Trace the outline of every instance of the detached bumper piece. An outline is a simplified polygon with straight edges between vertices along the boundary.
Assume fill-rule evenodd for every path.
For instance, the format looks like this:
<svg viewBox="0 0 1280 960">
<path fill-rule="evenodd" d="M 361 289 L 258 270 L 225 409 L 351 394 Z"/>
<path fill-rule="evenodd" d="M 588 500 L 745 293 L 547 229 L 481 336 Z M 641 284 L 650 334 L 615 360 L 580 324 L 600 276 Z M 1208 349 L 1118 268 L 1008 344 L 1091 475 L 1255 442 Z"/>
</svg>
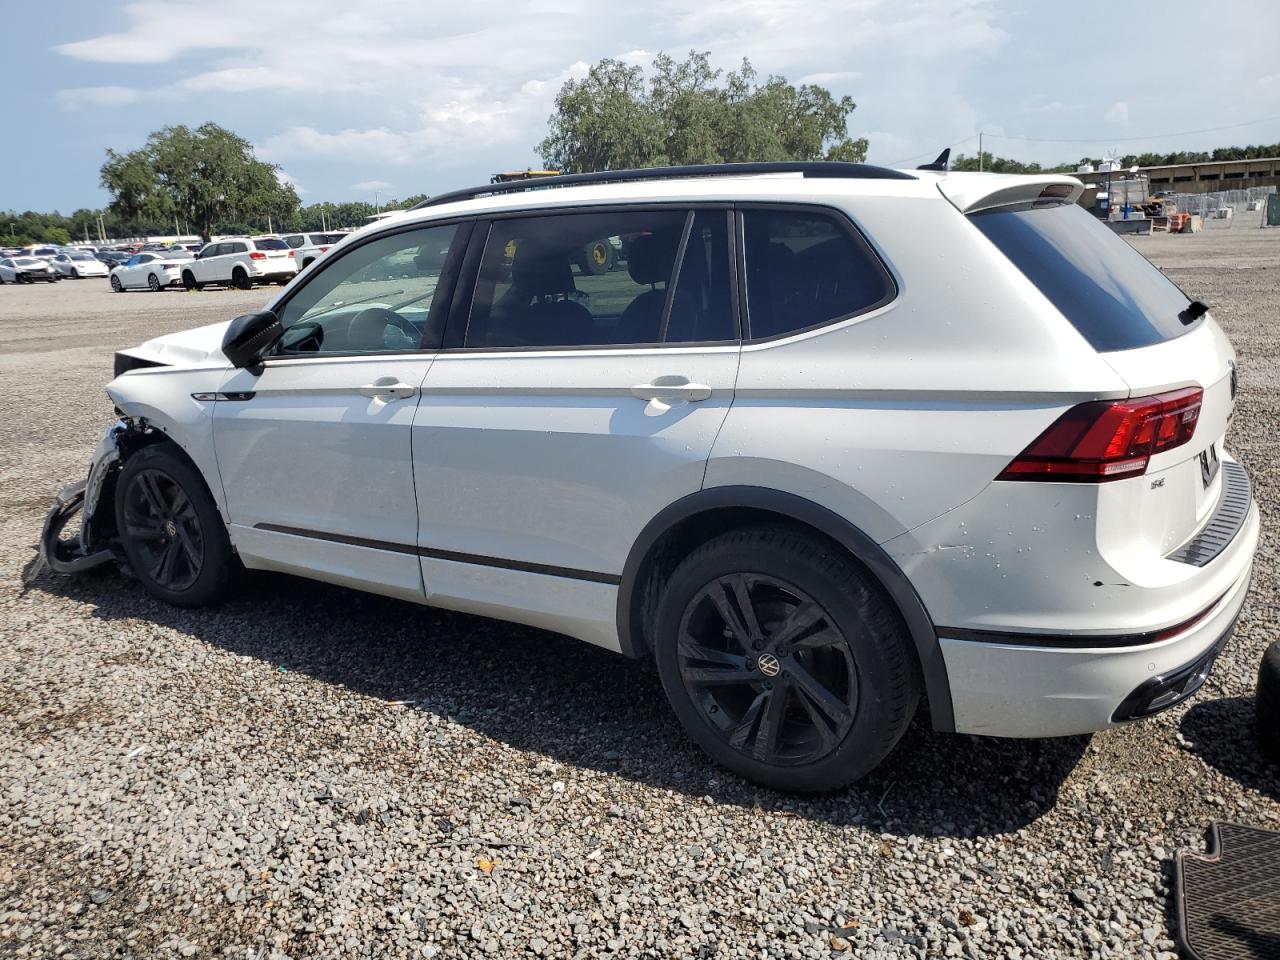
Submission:
<svg viewBox="0 0 1280 960">
<path fill-rule="evenodd" d="M 1147 717 L 1173 706 L 1191 696 L 1202 687 L 1210 674 L 1216 659 L 1232 635 L 1239 614 L 1237 613 L 1220 637 L 1209 650 L 1190 663 L 1147 680 L 1125 698 L 1112 716 L 1112 722 L 1117 723 Z"/>
<path fill-rule="evenodd" d="M 1210 827 L 1207 853 L 1203 855 L 1180 849 L 1176 858 L 1176 887 L 1175 902 L 1177 933 L 1182 955 L 1193 960 L 1226 960 L 1275 957 L 1280 946 L 1280 833 L 1251 826 L 1216 822 Z"/>
</svg>

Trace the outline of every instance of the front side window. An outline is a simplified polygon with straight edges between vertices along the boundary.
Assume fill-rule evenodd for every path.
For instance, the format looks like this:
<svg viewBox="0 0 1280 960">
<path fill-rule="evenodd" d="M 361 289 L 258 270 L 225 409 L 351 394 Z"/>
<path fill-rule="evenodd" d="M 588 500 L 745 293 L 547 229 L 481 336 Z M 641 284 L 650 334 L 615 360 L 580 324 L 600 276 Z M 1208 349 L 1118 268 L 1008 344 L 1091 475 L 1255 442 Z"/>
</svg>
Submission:
<svg viewBox="0 0 1280 960">
<path fill-rule="evenodd" d="M 743 212 L 748 325 L 753 340 L 786 335 L 865 312 L 886 303 L 895 294 L 891 277 L 863 239 L 833 215 L 818 211 L 760 208 Z"/>
<path fill-rule="evenodd" d="M 473 348 L 600 346 L 658 344 L 666 340 L 729 339 L 734 336 L 729 300 L 725 211 L 707 211 L 684 258 L 689 274 L 687 282 L 677 279 L 677 263 L 693 215 L 684 210 L 640 211 L 621 209 L 602 213 L 564 214 L 498 220 L 492 224 L 486 243 L 464 345 Z M 716 219 L 720 222 L 719 242 L 715 240 Z"/>
<path fill-rule="evenodd" d="M 436 341 L 446 304 L 436 301 L 435 293 L 458 233 L 457 224 L 424 227 L 394 234 L 359 245 L 342 256 L 324 261 L 324 266 L 280 310 L 285 333 L 276 352 L 281 355 L 399 352 L 418 350 Z"/>
</svg>

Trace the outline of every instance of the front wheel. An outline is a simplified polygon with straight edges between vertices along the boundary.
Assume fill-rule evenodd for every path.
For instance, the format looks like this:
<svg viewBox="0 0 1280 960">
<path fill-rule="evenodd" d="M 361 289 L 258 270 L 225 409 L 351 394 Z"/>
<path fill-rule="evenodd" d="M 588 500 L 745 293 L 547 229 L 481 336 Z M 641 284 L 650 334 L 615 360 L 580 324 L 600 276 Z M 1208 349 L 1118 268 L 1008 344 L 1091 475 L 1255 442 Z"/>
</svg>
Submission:
<svg viewBox="0 0 1280 960">
<path fill-rule="evenodd" d="M 184 289 L 188 291 L 200 291 L 204 285 L 197 282 L 194 275 L 191 271 L 184 271 L 182 275 L 182 281 Z"/>
<path fill-rule="evenodd" d="M 116 491 L 116 518 L 121 544 L 132 569 L 149 595 L 176 606 L 193 607 L 214 603 L 224 595 L 229 584 L 233 555 L 225 526 L 202 477 L 170 444 L 160 444 L 143 448 L 126 461 L 118 480 Z"/>
<path fill-rule="evenodd" d="M 73 268 L 71 272 L 71 277 L 74 279 L 81 279 L 80 275 L 77 268 Z"/>
<path fill-rule="evenodd" d="M 694 551 L 673 572 L 663 592 L 654 623 L 657 666 L 668 699 L 687 732 L 714 759 L 752 781 L 778 789 L 808 792 L 831 791 L 864 776 L 887 756 L 907 728 L 918 702 L 920 684 L 911 644 L 898 613 L 870 575 L 828 543 L 779 527 L 754 527 L 721 535 Z"/>
<path fill-rule="evenodd" d="M 119 293 L 124 292 L 123 284 L 118 276 L 113 275 L 110 280 L 111 287 L 114 292 Z"/>
</svg>

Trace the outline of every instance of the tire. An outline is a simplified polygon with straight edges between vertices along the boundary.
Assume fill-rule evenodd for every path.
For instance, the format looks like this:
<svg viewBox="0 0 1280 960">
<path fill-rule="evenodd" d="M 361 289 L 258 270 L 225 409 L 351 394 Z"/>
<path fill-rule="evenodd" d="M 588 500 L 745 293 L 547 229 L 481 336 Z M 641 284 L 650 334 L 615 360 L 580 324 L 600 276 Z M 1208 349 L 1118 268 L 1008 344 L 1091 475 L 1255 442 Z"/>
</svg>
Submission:
<svg viewBox="0 0 1280 960">
<path fill-rule="evenodd" d="M 654 623 L 654 647 L 660 679 L 675 713 L 692 739 L 718 762 L 757 784 L 788 791 L 823 792 L 840 788 L 867 774 L 888 755 L 909 726 L 919 699 L 920 683 L 913 648 L 899 615 L 874 579 L 831 545 L 782 527 L 760 526 L 727 533 L 699 547 L 679 564 L 664 587 Z M 744 618 L 738 599 L 745 592 L 753 614 Z M 734 613 L 722 614 L 726 602 Z"/>
<path fill-rule="evenodd" d="M 126 461 L 116 485 L 116 519 L 122 547 L 132 569 L 149 595 L 175 606 L 194 607 L 215 603 L 225 595 L 231 577 L 233 556 L 226 528 L 204 481 L 194 467 L 167 442 L 143 448 Z"/>
<path fill-rule="evenodd" d="M 199 291 L 203 288 L 203 284 L 201 284 L 196 281 L 193 273 L 189 271 L 184 271 L 182 277 L 183 288 L 188 291 Z"/>
<path fill-rule="evenodd" d="M 71 274 L 71 278 L 79 280 L 81 277 L 77 268 L 72 268 Z"/>
<path fill-rule="evenodd" d="M 159 292 L 163 289 L 157 277 L 153 274 L 149 274 L 148 279 L 148 287 L 151 292 Z"/>
<path fill-rule="evenodd" d="M 1257 732 L 1263 752 L 1273 760 L 1280 763 L 1280 641 L 1275 641 L 1264 653 L 1260 667 L 1255 700 Z"/>
<path fill-rule="evenodd" d="M 300 270 L 304 269 L 310 265 L 314 260 L 314 258 L 308 258 L 301 266 Z"/>
<path fill-rule="evenodd" d="M 124 289 L 123 285 L 118 276 L 112 275 L 110 279 L 110 283 L 113 291 L 117 293 L 123 293 Z"/>
<path fill-rule="evenodd" d="M 612 269 L 614 262 L 614 251 L 612 245 L 606 240 L 602 239 L 586 244 L 579 260 L 579 266 L 582 273 L 588 275 L 602 275 Z"/>
<path fill-rule="evenodd" d="M 237 268 L 233 271 L 232 278 L 232 285 L 241 290 L 251 290 L 253 286 L 253 281 L 249 276 L 246 271 L 241 268 Z"/>
</svg>

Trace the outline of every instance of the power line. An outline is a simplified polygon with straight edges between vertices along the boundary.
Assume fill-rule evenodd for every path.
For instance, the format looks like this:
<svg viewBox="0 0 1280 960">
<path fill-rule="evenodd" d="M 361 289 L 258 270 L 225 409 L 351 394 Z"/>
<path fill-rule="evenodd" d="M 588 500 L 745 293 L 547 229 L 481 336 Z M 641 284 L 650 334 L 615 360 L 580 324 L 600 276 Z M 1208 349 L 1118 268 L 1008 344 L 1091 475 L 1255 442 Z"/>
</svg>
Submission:
<svg viewBox="0 0 1280 960">
<path fill-rule="evenodd" d="M 918 160 L 936 157 L 941 150 L 934 150 L 929 152 L 889 163 L 883 165 L 892 168 L 898 168 L 905 164 L 909 164 Z M 976 139 L 979 134 L 974 134 L 959 140 L 949 141 L 945 141 L 944 144 L 953 147 L 958 147 Z"/>
<path fill-rule="evenodd" d="M 1092 139 L 1070 138 L 1043 138 L 1009 135 L 986 134 L 988 138 L 1043 143 L 1073 143 L 1090 144 L 1143 141 L 1195 135 L 1255 125 L 1261 123 L 1280 120 L 1280 114 L 1240 123 L 1180 132 L 1131 137 L 1107 137 Z"/>
</svg>

